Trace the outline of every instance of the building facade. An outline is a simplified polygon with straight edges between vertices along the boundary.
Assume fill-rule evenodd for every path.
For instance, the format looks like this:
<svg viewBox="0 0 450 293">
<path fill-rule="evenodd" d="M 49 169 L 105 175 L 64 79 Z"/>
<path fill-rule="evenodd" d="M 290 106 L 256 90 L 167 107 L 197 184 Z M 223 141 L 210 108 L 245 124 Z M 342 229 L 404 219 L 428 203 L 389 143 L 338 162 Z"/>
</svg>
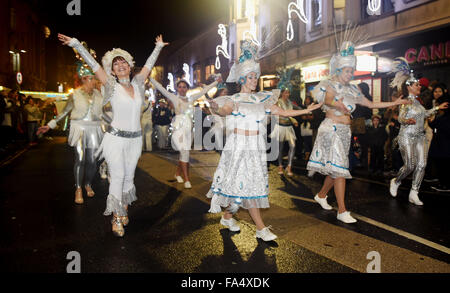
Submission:
<svg viewBox="0 0 450 293">
<path fill-rule="evenodd" d="M 38 15 L 33 9 L 33 1 L 7 0 L 9 1 L 0 1 L 0 85 L 9 88 L 17 88 L 18 84 L 16 76 L 19 71 L 22 75 L 22 83 L 19 88 L 34 90 L 46 90 L 46 82 L 45 41 L 49 34 L 49 30 L 41 21 Z"/>
</svg>

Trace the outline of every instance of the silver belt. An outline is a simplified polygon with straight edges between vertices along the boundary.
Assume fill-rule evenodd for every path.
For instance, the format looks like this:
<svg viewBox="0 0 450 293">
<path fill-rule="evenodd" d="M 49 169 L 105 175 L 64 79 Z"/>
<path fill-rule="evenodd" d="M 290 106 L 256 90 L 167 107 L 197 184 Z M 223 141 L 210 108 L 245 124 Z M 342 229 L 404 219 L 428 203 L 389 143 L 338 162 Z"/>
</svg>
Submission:
<svg viewBox="0 0 450 293">
<path fill-rule="evenodd" d="M 142 132 L 141 130 L 133 132 L 131 131 L 126 131 L 120 130 L 112 126 L 109 126 L 107 132 L 111 134 L 119 137 L 130 138 L 134 138 L 142 136 Z"/>
</svg>

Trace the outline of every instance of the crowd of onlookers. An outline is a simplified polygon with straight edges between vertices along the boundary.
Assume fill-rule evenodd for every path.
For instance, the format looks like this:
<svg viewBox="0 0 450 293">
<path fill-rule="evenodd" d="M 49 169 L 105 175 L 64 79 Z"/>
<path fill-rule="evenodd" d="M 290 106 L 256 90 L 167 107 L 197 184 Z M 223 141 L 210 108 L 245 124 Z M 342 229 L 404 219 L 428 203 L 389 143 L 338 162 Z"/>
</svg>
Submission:
<svg viewBox="0 0 450 293">
<path fill-rule="evenodd" d="M 16 90 L 12 90 L 5 94 L 4 92 L 0 92 L 0 123 L 1 127 L 0 144 L 0 151 L 4 152 L 7 147 L 14 144 L 18 141 L 25 141 L 31 146 L 35 145 L 37 141 L 36 131 L 39 126 L 44 125 L 56 115 L 56 106 L 53 99 L 49 99 L 43 100 L 39 98 L 27 97 Z"/>
</svg>

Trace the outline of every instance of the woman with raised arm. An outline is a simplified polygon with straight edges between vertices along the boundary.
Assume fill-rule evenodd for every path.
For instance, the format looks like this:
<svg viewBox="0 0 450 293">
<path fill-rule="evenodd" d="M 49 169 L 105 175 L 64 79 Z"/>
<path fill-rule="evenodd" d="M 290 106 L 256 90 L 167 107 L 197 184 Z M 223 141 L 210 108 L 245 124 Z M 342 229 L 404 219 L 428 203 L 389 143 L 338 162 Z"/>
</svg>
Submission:
<svg viewBox="0 0 450 293">
<path fill-rule="evenodd" d="M 412 186 L 409 195 L 409 202 L 418 205 L 423 205 L 423 202 L 419 199 L 418 194 L 420 186 L 425 174 L 428 153 L 428 149 L 426 141 L 426 136 L 424 127 L 425 123 L 425 119 L 437 113 L 439 110 L 448 108 L 448 102 L 445 102 L 427 111 L 417 99 L 420 93 L 420 86 L 419 82 L 410 71 L 408 63 L 403 57 L 398 57 L 394 62 L 394 67 L 392 72 L 396 73 L 394 80 L 391 82 L 391 86 L 395 88 L 401 93 L 407 95 L 410 105 L 405 105 L 400 108 L 398 121 L 401 123 L 399 134 L 396 138 L 404 164 L 398 173 L 396 177 L 391 180 L 390 185 L 390 192 L 393 197 L 396 197 L 398 188 L 402 180 L 406 178 L 409 174 L 413 173 Z"/>
<path fill-rule="evenodd" d="M 321 190 L 315 195 L 314 199 L 324 209 L 329 210 L 333 209 L 327 202 L 327 194 L 333 186 L 338 205 L 337 219 L 345 223 L 355 223 L 356 221 L 345 208 L 345 193 L 346 179 L 352 179 L 349 170 L 349 152 L 351 137 L 351 131 L 350 126 L 352 118 L 351 114 L 355 109 L 357 104 L 370 108 L 384 108 L 409 103 L 406 99 L 399 99 L 394 102 L 372 102 L 365 98 L 357 86 L 350 84 L 356 65 L 356 58 L 354 54 L 355 44 L 349 40 L 344 40 L 338 52 L 331 57 L 330 64 L 330 78 L 323 81 L 316 86 L 312 92 L 314 98 L 319 102 L 324 101 L 323 109 L 326 113 L 326 117 L 319 127 L 317 137 L 307 165 L 310 177 L 317 171 L 326 176 Z M 354 35 L 352 32 L 345 35 Z"/>
<path fill-rule="evenodd" d="M 106 53 L 102 59 L 103 69 L 94 59 L 78 40 L 59 33 L 58 37 L 63 44 L 75 48 L 86 62 L 93 70 L 104 87 L 104 105 L 110 102 L 113 113 L 113 119 L 96 154 L 102 154 L 107 162 L 109 174 L 111 178 L 108 196 L 104 216 L 113 214 L 112 225 L 112 232 L 120 238 L 125 234 L 124 227 L 129 224 L 128 213 L 128 206 L 137 199 L 134 183 L 134 175 L 138 160 L 142 151 L 142 134 L 140 121 L 141 113 L 141 107 L 144 97 L 144 84 L 154 65 L 161 50 L 168 43 L 164 43 L 161 35 L 156 38 L 156 46 L 140 72 L 130 81 L 131 68 L 135 65 L 132 56 L 127 52 L 121 49 L 114 49 Z"/>
<path fill-rule="evenodd" d="M 302 115 L 320 107 L 321 105 L 312 105 L 305 110 L 285 110 L 275 105 L 280 94 L 280 90 L 276 89 L 271 92 L 264 91 L 255 93 L 260 73 L 260 65 L 256 61 L 257 49 L 251 41 L 244 41 L 241 45 L 242 53 L 238 63 L 232 66 L 227 82 L 241 84 L 241 91 L 233 96 L 220 97 L 210 101 L 210 108 L 212 112 L 221 116 L 226 116 L 226 126 L 230 133 L 228 137 L 217 168 L 215 172 L 212 186 L 206 197 L 212 198 L 209 213 L 221 213 L 221 207 L 227 208 L 221 219 L 220 223 L 232 231 L 239 231 L 240 227 L 232 217 L 240 207 L 248 210 L 256 226 L 256 237 L 266 241 L 271 241 L 277 238 L 263 222 L 259 208 L 269 208 L 268 192 L 269 194 L 266 148 L 264 133 L 266 133 L 264 120 L 269 113 L 286 117 Z"/>
<path fill-rule="evenodd" d="M 175 177 L 178 183 L 183 183 L 183 179 L 180 174 L 183 173 L 184 179 L 184 187 L 188 189 L 192 187 L 189 177 L 189 159 L 191 147 L 193 139 L 192 132 L 193 127 L 194 103 L 196 100 L 204 95 L 221 81 L 221 75 L 215 75 L 216 81 L 205 87 L 198 93 L 188 97 L 186 95 L 190 87 L 189 82 L 181 78 L 176 84 L 177 90 L 177 94 L 174 94 L 165 89 L 162 85 L 152 78 L 150 80 L 159 92 L 167 98 L 173 103 L 175 110 L 175 116 L 171 125 L 173 129 L 171 141 L 174 149 L 180 152 L 180 155 Z"/>
<path fill-rule="evenodd" d="M 93 197 L 95 194 L 91 186 L 93 178 L 97 169 L 97 161 L 95 157 L 95 153 L 98 149 L 103 138 L 103 133 L 101 127 L 102 108 L 103 98 L 99 90 L 95 88 L 97 81 L 91 68 L 86 64 L 78 61 L 77 68 L 77 76 L 81 83 L 81 87 L 76 88 L 69 98 L 62 112 L 56 118 L 49 121 L 47 125 L 39 128 L 37 134 L 44 133 L 56 127 L 58 122 L 63 121 L 64 118 L 70 114 L 70 127 L 68 139 L 68 144 L 74 148 L 75 155 L 74 168 L 74 176 L 76 189 L 75 194 L 75 203 L 80 204 L 84 204 L 82 187 L 84 186 L 88 197 Z M 91 52 L 95 55 L 95 51 Z"/>
</svg>

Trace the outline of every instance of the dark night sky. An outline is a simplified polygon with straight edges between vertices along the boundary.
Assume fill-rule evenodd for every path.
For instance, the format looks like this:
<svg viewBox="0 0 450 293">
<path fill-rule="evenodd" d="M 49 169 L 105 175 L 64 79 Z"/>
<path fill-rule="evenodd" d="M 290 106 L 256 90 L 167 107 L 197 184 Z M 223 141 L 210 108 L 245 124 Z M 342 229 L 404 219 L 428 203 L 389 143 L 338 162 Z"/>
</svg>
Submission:
<svg viewBox="0 0 450 293">
<path fill-rule="evenodd" d="M 129 51 L 135 58 L 137 65 L 144 63 L 154 47 L 154 40 L 157 34 L 162 34 L 165 41 L 170 42 L 178 39 L 191 37 L 207 29 L 221 19 L 228 20 L 229 0 L 167 0 L 147 1 L 127 0 L 117 1 L 95 0 L 81 0 L 81 16 L 69 16 L 66 12 L 66 6 L 72 0 L 39 0 L 38 2 L 40 12 L 51 31 L 51 38 L 55 38 L 58 32 L 87 42 L 89 46 L 97 51 L 98 61 L 108 49 L 119 47 Z"/>
</svg>

